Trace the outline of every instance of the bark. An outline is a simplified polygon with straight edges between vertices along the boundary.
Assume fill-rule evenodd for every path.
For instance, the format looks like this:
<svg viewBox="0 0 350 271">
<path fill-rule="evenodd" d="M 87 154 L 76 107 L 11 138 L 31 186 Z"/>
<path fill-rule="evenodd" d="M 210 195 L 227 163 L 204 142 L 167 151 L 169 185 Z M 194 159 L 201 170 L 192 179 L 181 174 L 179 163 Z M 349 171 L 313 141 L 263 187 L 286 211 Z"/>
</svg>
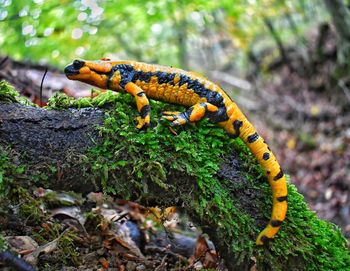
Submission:
<svg viewBox="0 0 350 271">
<path fill-rule="evenodd" d="M 0 104 L 0 145 L 4 147 L 10 146 L 13 151 L 20 154 L 21 159 L 20 163 L 28 164 L 32 166 L 34 171 L 40 171 L 47 165 L 53 165 L 58 167 L 59 175 L 57 178 L 53 178 L 51 184 L 53 189 L 74 190 L 85 193 L 96 189 L 96 185 L 90 182 L 85 182 L 84 176 L 79 168 L 71 167 L 66 171 L 67 158 L 73 164 L 75 159 L 84 154 L 85 151 L 99 141 L 97 137 L 96 125 L 102 125 L 104 115 L 102 111 L 90 108 L 78 110 L 74 109 L 64 110 L 49 110 L 28 106 L 24 106 L 16 103 L 8 104 Z M 82 182 L 86 185 L 81 186 Z"/>
<path fill-rule="evenodd" d="M 184 206 L 191 217 L 211 238 L 230 270 L 249 270 L 255 264 L 258 270 L 341 270 L 350 263 L 350 257 L 345 245 L 345 241 L 339 232 L 334 230 L 332 226 L 316 218 L 293 187 L 289 187 L 290 199 L 288 218 L 278 237 L 265 247 L 256 247 L 254 243 L 256 235 L 266 224 L 271 211 L 271 193 L 258 170 L 253 176 L 250 169 L 254 163 L 249 155 L 244 156 L 237 150 L 230 151 L 224 158 L 216 175 L 217 182 L 210 180 L 212 187 L 205 188 L 204 184 L 198 184 L 196 178 L 182 171 L 171 169 L 167 164 L 166 187 L 153 183 L 144 176 L 143 184 L 147 184 L 147 191 L 132 183 L 132 174 L 128 168 L 122 168 L 115 174 L 114 181 L 117 187 L 125 187 L 125 191 L 120 190 L 120 197 L 127 191 L 131 199 L 147 205 L 169 206 L 173 205 Z M 19 165 L 26 164 L 30 173 L 35 174 L 50 166 L 58 169 L 50 178 L 47 187 L 63 190 L 73 190 L 85 193 L 101 189 L 102 176 L 99 180 L 93 174 L 93 169 L 81 166 L 81 160 L 88 155 L 88 149 L 103 142 L 104 139 L 99 136 L 96 126 L 102 125 L 105 117 L 103 111 L 90 108 L 61 110 L 57 111 L 25 106 L 18 104 L 0 104 L 0 146 L 4 149 L 11 147 L 12 163 Z M 15 177 L 22 185 L 28 187 L 33 185 L 31 176 Z M 137 155 L 145 155 L 145 161 L 149 158 L 145 150 Z M 124 150 L 120 154 L 113 153 L 112 157 L 123 154 Z M 179 157 L 174 154 L 174 159 L 183 159 Z M 87 178 L 90 174 L 95 178 Z"/>
</svg>

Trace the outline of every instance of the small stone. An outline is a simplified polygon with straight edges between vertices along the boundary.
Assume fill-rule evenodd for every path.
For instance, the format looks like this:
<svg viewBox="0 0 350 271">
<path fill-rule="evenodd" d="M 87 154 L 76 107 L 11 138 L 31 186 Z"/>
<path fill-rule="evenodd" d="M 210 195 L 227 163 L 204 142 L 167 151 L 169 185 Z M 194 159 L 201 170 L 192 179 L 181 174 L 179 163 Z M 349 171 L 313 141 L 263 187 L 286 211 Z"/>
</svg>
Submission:
<svg viewBox="0 0 350 271">
<path fill-rule="evenodd" d="M 129 261 L 126 266 L 126 270 L 131 271 L 132 271 L 136 270 L 137 264 L 135 262 Z"/>
</svg>

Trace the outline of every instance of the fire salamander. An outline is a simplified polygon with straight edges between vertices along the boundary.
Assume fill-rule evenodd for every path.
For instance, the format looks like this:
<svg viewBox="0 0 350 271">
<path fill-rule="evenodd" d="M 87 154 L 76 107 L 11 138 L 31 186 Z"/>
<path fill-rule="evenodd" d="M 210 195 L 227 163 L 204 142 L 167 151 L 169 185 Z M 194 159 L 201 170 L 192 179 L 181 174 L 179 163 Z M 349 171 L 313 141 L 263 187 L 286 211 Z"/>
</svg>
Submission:
<svg viewBox="0 0 350 271">
<path fill-rule="evenodd" d="M 69 79 L 81 81 L 103 89 L 109 89 L 115 91 L 128 93 L 134 96 L 139 114 L 137 129 L 150 126 L 150 107 L 148 98 L 184 106 L 188 108 L 185 112 L 163 112 L 163 118 L 169 121 L 171 126 L 176 126 L 198 121 L 205 117 L 225 129 L 230 137 L 240 137 L 249 148 L 265 170 L 272 190 L 273 198 L 273 205 L 271 218 L 269 224 L 257 237 L 256 244 L 261 245 L 276 235 L 285 219 L 287 210 L 287 188 L 285 176 L 269 147 L 238 107 L 221 88 L 204 77 L 194 73 L 175 68 L 130 61 L 112 61 L 108 59 L 103 59 L 96 61 L 76 60 L 65 68 L 65 74 Z"/>
</svg>

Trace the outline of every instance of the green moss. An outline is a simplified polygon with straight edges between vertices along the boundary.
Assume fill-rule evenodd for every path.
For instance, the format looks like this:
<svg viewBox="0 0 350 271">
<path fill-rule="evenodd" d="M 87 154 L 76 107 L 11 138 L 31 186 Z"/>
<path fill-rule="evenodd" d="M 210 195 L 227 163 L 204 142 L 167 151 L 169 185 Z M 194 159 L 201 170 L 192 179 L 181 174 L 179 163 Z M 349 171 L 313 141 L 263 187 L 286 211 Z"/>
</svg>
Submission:
<svg viewBox="0 0 350 271">
<path fill-rule="evenodd" d="M 7 250 L 8 249 L 8 245 L 5 239 L 1 233 L 0 236 L 0 253 Z"/>
<path fill-rule="evenodd" d="M 13 160 L 18 160 L 18 154 L 13 151 L 9 146 L 6 150 L 0 145 L 0 202 L 1 210 L 5 212 L 7 207 L 14 204 L 18 205 L 19 214 L 25 221 L 29 221 L 37 223 L 41 223 L 40 222 L 43 216 L 42 212 L 40 207 L 41 201 L 33 198 L 30 194 L 27 189 L 24 188 L 17 184 L 17 179 L 23 179 L 27 178 L 26 172 L 28 167 L 25 165 L 18 165 L 14 164 Z"/>
<path fill-rule="evenodd" d="M 22 175 L 26 168 L 23 164 L 19 166 L 12 163 L 10 157 L 14 155 L 12 153 L 11 155 L 11 150 L 10 148 L 4 149 L 1 145 L 0 148 L 0 201 L 3 197 L 7 196 L 9 190 L 9 186 L 13 183 L 14 177 Z"/>
<path fill-rule="evenodd" d="M 47 109 L 65 109 L 75 107 L 73 108 L 96 107 L 102 107 L 108 104 L 112 104 L 120 98 L 120 94 L 110 91 L 105 92 L 101 93 L 100 91 L 96 90 L 92 90 L 92 93 L 99 94 L 97 97 L 93 98 L 87 97 L 77 99 L 68 96 L 62 93 L 57 93 L 52 97 L 48 100 Z"/>
<path fill-rule="evenodd" d="M 39 198 L 34 198 L 32 194 L 26 189 L 22 187 L 13 187 L 10 192 L 12 200 L 12 203 L 17 203 L 19 207 L 19 215 L 24 221 L 28 221 L 32 223 L 34 223 L 38 225 L 44 220 L 44 215 L 42 211 L 41 204 L 42 206 L 42 200 Z"/>
<path fill-rule="evenodd" d="M 289 207 L 286 221 L 283 226 L 277 237 L 269 244 L 268 248 L 255 248 L 253 253 L 257 259 L 258 263 L 258 269 L 267 270 L 284 270 L 289 266 L 296 266 L 296 262 L 300 264 L 297 270 L 349 270 L 350 262 L 350 254 L 346 244 L 346 240 L 338 227 L 331 223 L 321 220 L 316 217 L 315 213 L 310 210 L 304 200 L 303 196 L 298 193 L 295 185 L 289 185 L 288 188 Z M 266 202 L 260 200 L 256 203 L 260 208 L 266 220 L 270 217 L 269 208 L 262 209 L 263 206 L 271 206 L 271 199 Z M 265 185 L 259 188 L 266 194 L 270 193 L 269 187 Z"/>
<path fill-rule="evenodd" d="M 19 95 L 19 94 L 12 85 L 11 85 L 7 82 L 3 80 L 1 80 L 0 83 L 0 102 L 7 103 L 20 103 L 24 105 L 29 105 L 36 106 L 26 98 Z"/>
<path fill-rule="evenodd" d="M 38 243 L 42 244 L 46 244 L 53 241 L 53 240 L 57 240 L 57 250 L 53 253 L 52 258 L 52 262 L 56 262 L 58 265 L 62 265 L 61 268 L 68 266 L 79 266 L 81 260 L 79 260 L 80 253 L 77 250 L 76 240 L 79 240 L 78 234 L 77 230 L 72 229 L 68 229 L 62 232 L 62 224 L 54 222 L 48 222 L 41 229 L 38 233 L 34 233 L 33 237 Z"/>
<path fill-rule="evenodd" d="M 70 230 L 62 235 L 59 239 L 58 242 L 58 247 L 59 249 L 57 257 L 59 259 L 63 262 L 64 266 L 79 266 L 80 263 L 81 265 L 81 261 L 79 258 L 80 254 L 77 250 L 76 247 L 75 240 L 78 240 L 78 234 L 72 230 Z"/>
<path fill-rule="evenodd" d="M 104 192 L 119 195 L 126 199 L 131 198 L 136 199 L 157 200 L 162 196 L 163 202 L 168 192 L 170 195 L 179 194 L 179 203 L 202 223 L 209 226 L 216 231 L 211 233 L 219 247 L 230 247 L 233 262 L 239 266 L 256 258 L 258 270 L 287 270 L 291 267 L 301 270 L 345 270 L 350 264 L 350 254 L 346 247 L 346 242 L 339 229 L 330 223 L 318 219 L 308 208 L 302 197 L 293 185 L 289 185 L 289 207 L 287 219 L 278 235 L 267 247 L 256 247 L 255 238 L 267 223 L 271 213 L 271 192 L 262 170 L 241 140 L 230 140 L 223 130 L 209 123 L 205 120 L 196 125 L 176 128 L 177 137 L 170 131 L 167 125 L 162 125 L 158 120 L 161 110 L 184 110 L 171 105 L 151 101 L 152 115 L 152 127 L 146 130 L 137 131 L 134 120 L 137 115 L 134 98 L 106 91 L 94 99 L 86 98 L 76 100 L 60 94 L 49 101 L 48 108 L 59 108 L 95 106 L 105 108 L 106 116 L 104 125 L 98 128 L 103 141 L 89 151 L 83 165 L 89 169 L 88 174 L 102 184 Z M 239 161 L 238 176 L 234 181 L 216 177 L 222 159 L 232 154 L 236 153 Z M 170 171 L 178 177 L 175 182 L 169 182 Z M 169 205 L 177 199 L 169 199 Z M 159 192 L 154 195 L 154 190 Z"/>
<path fill-rule="evenodd" d="M 6 81 L 2 80 L 1 82 L 0 80 L 0 101 L 3 102 L 17 102 L 17 98 L 19 97 L 19 93 L 8 83 Z"/>
</svg>

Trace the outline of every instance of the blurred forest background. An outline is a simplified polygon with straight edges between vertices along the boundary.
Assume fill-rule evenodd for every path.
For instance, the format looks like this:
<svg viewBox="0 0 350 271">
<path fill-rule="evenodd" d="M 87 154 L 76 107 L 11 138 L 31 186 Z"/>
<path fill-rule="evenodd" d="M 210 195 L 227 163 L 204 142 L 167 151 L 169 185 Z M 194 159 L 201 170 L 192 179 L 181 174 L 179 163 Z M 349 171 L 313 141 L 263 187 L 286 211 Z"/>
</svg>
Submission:
<svg viewBox="0 0 350 271">
<path fill-rule="evenodd" d="M 111 1 L 93 0 L 0 0 L 0 78 L 10 81 L 19 90 L 34 101 L 38 101 L 41 81 L 45 69 L 49 70 L 44 85 L 44 101 L 56 91 L 62 91 L 79 97 L 74 86 L 61 73 L 65 65 L 77 58 L 94 59 L 105 57 L 116 59 L 128 59 L 178 67 L 204 74 L 225 89 L 249 117 L 263 137 L 267 138 L 282 166 L 304 195 L 311 208 L 320 216 L 340 225 L 346 236 L 350 237 L 350 58 L 350 2 L 339 0 L 234 0 L 163 0 L 159 1 L 137 0 L 117 0 Z"/>
</svg>

